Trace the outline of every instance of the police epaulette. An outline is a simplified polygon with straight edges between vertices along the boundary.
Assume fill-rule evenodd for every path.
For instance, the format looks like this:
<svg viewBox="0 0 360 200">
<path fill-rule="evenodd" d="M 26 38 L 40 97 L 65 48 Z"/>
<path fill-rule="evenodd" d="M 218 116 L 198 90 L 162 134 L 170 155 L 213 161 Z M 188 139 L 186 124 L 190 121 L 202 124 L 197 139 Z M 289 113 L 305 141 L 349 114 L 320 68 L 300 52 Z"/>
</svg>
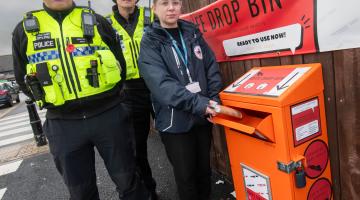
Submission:
<svg viewBox="0 0 360 200">
<path fill-rule="evenodd" d="M 44 9 L 37 9 L 39 10 L 35 10 L 27 12 L 26 11 L 25 17 L 29 15 L 30 14 L 32 14 L 38 12 L 44 11 Z"/>
</svg>

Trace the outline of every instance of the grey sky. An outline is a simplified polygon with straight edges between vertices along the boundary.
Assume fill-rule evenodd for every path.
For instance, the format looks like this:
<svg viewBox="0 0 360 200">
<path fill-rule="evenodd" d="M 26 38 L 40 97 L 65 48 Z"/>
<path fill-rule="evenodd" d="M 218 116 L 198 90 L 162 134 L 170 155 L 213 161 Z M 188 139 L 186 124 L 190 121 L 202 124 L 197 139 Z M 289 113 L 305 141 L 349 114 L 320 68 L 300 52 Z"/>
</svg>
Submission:
<svg viewBox="0 0 360 200">
<path fill-rule="evenodd" d="M 22 20 L 24 13 L 31 10 L 42 9 L 42 0 L 0 0 L 0 55 L 6 55 L 11 54 L 11 33 L 16 25 Z M 111 12 L 111 8 L 114 3 L 110 0 L 92 0 L 92 5 L 95 11 L 101 14 L 106 14 Z M 87 0 L 75 0 L 77 5 L 87 5 Z M 149 0 L 140 0 L 139 5 L 149 5 Z"/>
</svg>

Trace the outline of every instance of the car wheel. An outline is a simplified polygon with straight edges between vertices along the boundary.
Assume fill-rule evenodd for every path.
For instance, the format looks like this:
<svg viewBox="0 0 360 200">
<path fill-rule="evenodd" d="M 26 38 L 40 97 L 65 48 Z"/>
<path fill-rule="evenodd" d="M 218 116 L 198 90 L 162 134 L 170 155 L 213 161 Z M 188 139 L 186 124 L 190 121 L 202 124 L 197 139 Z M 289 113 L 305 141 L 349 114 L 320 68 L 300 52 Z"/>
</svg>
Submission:
<svg viewBox="0 0 360 200">
<path fill-rule="evenodd" d="M 13 101 L 10 97 L 9 103 L 8 101 L 8 106 L 11 107 L 13 106 Z"/>
<path fill-rule="evenodd" d="M 20 101 L 20 97 L 18 96 L 16 100 L 17 103 L 21 102 Z"/>
</svg>

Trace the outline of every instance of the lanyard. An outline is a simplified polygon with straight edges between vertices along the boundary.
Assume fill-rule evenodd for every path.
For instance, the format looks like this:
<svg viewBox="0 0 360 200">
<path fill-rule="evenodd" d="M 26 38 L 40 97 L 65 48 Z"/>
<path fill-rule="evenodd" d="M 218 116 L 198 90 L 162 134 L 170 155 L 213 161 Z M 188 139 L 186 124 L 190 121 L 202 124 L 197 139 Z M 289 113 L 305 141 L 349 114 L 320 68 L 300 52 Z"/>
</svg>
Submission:
<svg viewBox="0 0 360 200">
<path fill-rule="evenodd" d="M 178 55 L 184 63 L 187 68 L 188 62 L 187 50 L 184 39 L 182 35 L 182 33 L 179 28 L 179 33 L 184 54 L 182 54 L 181 50 L 180 50 L 176 40 L 175 40 L 169 32 L 165 30 L 165 31 L 168 35 L 172 41 L 172 44 L 176 51 Z"/>
<path fill-rule="evenodd" d="M 172 36 L 169 32 L 165 30 L 165 31 L 172 41 L 172 45 L 174 48 L 177 54 L 183 62 L 185 65 L 186 71 L 190 82 L 191 84 L 192 80 L 188 66 L 188 59 L 187 48 L 184 39 L 182 35 L 182 33 L 179 28 L 179 33 L 182 45 L 183 50 L 183 54 L 179 48 L 178 43 Z"/>
</svg>

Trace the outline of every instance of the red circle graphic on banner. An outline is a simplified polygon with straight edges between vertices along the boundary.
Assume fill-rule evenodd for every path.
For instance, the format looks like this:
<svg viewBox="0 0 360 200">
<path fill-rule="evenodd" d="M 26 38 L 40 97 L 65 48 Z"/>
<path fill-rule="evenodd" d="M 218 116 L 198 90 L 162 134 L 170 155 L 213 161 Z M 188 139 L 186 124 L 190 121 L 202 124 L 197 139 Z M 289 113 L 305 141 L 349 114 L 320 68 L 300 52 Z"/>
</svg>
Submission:
<svg viewBox="0 0 360 200">
<path fill-rule="evenodd" d="M 332 195 L 332 191 L 331 184 L 329 180 L 325 178 L 320 178 L 322 179 L 318 179 L 311 187 L 308 194 L 307 200 L 330 200 Z"/>
<path fill-rule="evenodd" d="M 329 154 L 328 153 L 328 149 L 327 145 L 324 141 L 320 140 L 315 140 L 309 145 L 305 151 L 304 156 L 306 159 L 307 167 L 305 168 L 305 172 L 308 177 L 313 179 L 319 177 L 325 170 L 328 162 L 328 158 Z"/>
</svg>

